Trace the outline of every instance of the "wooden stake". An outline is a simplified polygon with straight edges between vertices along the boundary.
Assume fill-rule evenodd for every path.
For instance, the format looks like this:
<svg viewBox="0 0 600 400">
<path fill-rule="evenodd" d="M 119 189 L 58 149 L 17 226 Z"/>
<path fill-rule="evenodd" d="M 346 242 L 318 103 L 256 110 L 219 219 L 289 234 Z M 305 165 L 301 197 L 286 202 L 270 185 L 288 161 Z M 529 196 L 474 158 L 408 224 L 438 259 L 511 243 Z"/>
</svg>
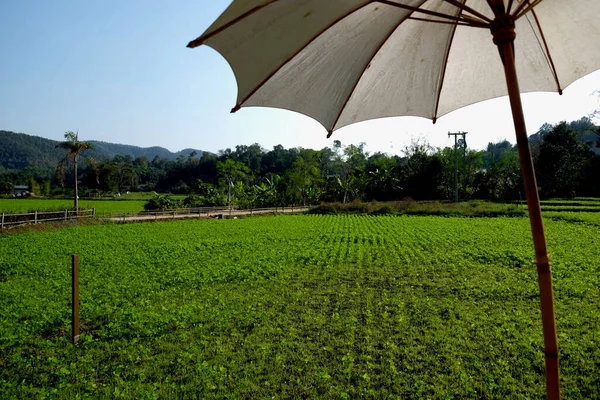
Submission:
<svg viewBox="0 0 600 400">
<path fill-rule="evenodd" d="M 545 354 L 547 399 L 552 400 L 560 400 L 559 365 L 559 358 L 551 272 L 548 255 L 535 174 L 526 129 L 522 106 L 514 57 L 514 42 L 506 41 L 497 44 L 504 64 L 507 87 L 510 100 L 517 140 L 519 156 L 526 194 L 530 221 L 535 250 L 540 294 L 542 321 L 544 338 Z"/>
<path fill-rule="evenodd" d="M 72 342 L 76 345 L 78 342 L 80 337 L 79 326 L 79 254 L 73 254 L 72 257 Z"/>
</svg>

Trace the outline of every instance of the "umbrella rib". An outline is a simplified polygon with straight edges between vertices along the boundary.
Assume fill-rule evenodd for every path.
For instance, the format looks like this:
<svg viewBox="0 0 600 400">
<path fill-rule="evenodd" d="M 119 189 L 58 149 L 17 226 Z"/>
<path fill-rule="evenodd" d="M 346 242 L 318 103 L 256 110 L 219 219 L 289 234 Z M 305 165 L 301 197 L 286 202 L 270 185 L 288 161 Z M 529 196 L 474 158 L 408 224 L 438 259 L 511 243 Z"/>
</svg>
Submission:
<svg viewBox="0 0 600 400">
<path fill-rule="evenodd" d="M 458 2 L 460 1 L 454 0 L 444 0 L 444 1 L 453 5 L 458 8 L 459 8 L 463 11 L 469 12 L 471 14 L 478 17 L 483 20 L 489 23 L 493 22 L 492 21 L 492 20 L 483 14 L 478 12 L 472 8 L 463 3 Z"/>
<path fill-rule="evenodd" d="M 540 34 L 547 58 L 550 67 L 558 89 L 558 92 L 561 96 L 563 92 L 553 60 L 544 34 L 540 23 L 535 10 L 531 10 L 536 24 L 539 30 Z"/>
<path fill-rule="evenodd" d="M 529 0 L 521 0 L 523 1 L 519 4 L 517 6 L 513 14 L 512 15 L 514 16 L 518 14 L 528 3 L 529 5 Z"/>
<path fill-rule="evenodd" d="M 189 42 L 187 46 L 189 48 L 195 48 L 200 46 L 207 40 L 237 23 L 258 11 L 280 0 L 271 0 L 266 3 L 255 7 L 231 21 L 219 28 L 205 35 L 203 35 L 194 40 Z"/>
<path fill-rule="evenodd" d="M 517 16 L 521 13 L 521 12 L 526 6 L 530 5 L 530 0 L 523 0 L 516 8 L 513 14 L 512 15 L 516 17 Z"/>
<path fill-rule="evenodd" d="M 478 28 L 483 28 L 488 29 L 489 27 L 487 26 L 481 25 L 474 25 L 464 22 L 459 22 L 447 20 L 435 20 L 423 18 L 415 17 L 410 17 L 406 19 L 426 22 L 435 23 L 446 24 L 462 26 L 466 26 Z"/>
<path fill-rule="evenodd" d="M 246 96 L 240 101 L 236 105 L 231 111 L 233 113 L 239 111 L 243 103 L 244 103 L 256 93 L 259 89 L 288 63 L 295 57 L 305 49 L 312 43 L 320 36 L 329 29 L 353 13 L 373 3 L 375 1 L 371 0 L 361 5 L 357 6 L 331 23 L 329 24 L 303 45 L 293 54 L 289 57 L 282 63 L 259 84 Z"/>
<path fill-rule="evenodd" d="M 513 0 L 509 0 L 509 2 L 507 6 L 507 14 L 510 14 L 512 8 L 513 2 Z"/>
<path fill-rule="evenodd" d="M 349 93 L 336 118 L 331 126 L 328 130 L 327 138 L 330 138 L 334 131 L 335 127 L 342 115 L 344 110 L 349 102 L 352 96 L 365 73 L 370 66 L 372 61 L 392 35 L 393 35 L 403 22 L 410 18 L 413 12 L 411 12 L 406 16 L 400 19 L 400 21 L 391 29 L 389 33 L 381 42 L 373 53 L 369 60 L 366 64 L 355 83 L 352 89 Z M 427 0 L 424 0 L 422 4 Z"/>
<path fill-rule="evenodd" d="M 542 0 L 536 0 L 523 10 L 515 16 L 515 20 L 520 18 L 524 15 L 542 2 Z"/>
<path fill-rule="evenodd" d="M 374 0 L 376 2 L 399 8 L 410 10 L 410 11 L 438 17 L 455 21 L 459 21 L 464 22 L 470 25 L 477 26 L 479 25 L 488 26 L 485 21 L 481 21 L 474 17 L 465 18 L 463 15 L 463 18 L 454 16 L 454 17 L 446 14 L 420 8 L 420 6 L 411 6 L 387 0 Z"/>
<path fill-rule="evenodd" d="M 444 56 L 443 64 L 443 68 L 439 83 L 438 89 L 436 94 L 435 107 L 432 119 L 434 124 L 436 123 L 439 106 L 440 99 L 447 68 L 447 64 L 453 41 L 455 36 L 456 30 L 456 26 L 452 32 L 452 36 L 451 36 L 446 50 L 446 54 Z"/>
<path fill-rule="evenodd" d="M 492 1 L 493 0 L 486 0 L 490 8 L 491 8 L 495 15 L 497 15 L 496 7 Z"/>
</svg>

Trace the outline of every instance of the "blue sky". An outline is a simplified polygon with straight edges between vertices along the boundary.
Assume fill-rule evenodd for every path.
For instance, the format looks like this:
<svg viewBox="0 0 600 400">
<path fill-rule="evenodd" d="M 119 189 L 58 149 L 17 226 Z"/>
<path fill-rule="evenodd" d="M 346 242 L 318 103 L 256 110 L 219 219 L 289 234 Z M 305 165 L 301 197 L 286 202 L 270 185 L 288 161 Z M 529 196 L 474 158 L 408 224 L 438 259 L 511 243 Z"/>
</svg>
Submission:
<svg viewBox="0 0 600 400">
<path fill-rule="evenodd" d="M 514 143 L 508 100 L 504 98 L 477 104 L 442 117 L 436 125 L 424 119 L 405 117 L 366 122 L 342 129 L 327 141 L 325 130 L 316 122 L 304 116 L 283 110 L 246 108 L 233 115 L 228 112 L 235 105 L 236 85 L 232 72 L 223 58 L 210 48 L 187 49 L 186 44 L 201 34 L 228 5 L 230 0 L 104 0 L 100 1 L 62 0 L 4 0 L 0 5 L 0 128 L 60 140 L 66 130 L 78 130 L 82 140 L 99 140 L 147 147 L 157 145 L 176 151 L 190 147 L 214 152 L 238 144 L 260 143 L 266 149 L 278 144 L 290 147 L 322 148 L 338 138 L 343 144 L 366 142 L 368 150 L 398 153 L 412 139 L 424 138 L 436 146 L 451 145 L 447 131 L 469 131 L 468 141 L 471 147 L 482 148 L 490 141 L 506 139 Z M 570 86 L 562 97 L 555 94 L 530 94 L 523 97 L 529 132 L 533 134 L 542 123 L 576 119 L 598 107 L 598 99 L 591 94 L 600 87 L 600 73 L 596 72 Z"/>
</svg>

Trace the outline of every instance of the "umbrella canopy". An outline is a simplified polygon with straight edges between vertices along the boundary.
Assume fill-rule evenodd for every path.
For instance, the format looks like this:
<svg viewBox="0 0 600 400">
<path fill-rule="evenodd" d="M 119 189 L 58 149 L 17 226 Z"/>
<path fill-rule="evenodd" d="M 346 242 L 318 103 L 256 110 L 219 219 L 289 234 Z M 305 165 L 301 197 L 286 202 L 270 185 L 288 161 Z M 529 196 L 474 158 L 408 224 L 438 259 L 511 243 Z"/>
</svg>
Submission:
<svg viewBox="0 0 600 400">
<path fill-rule="evenodd" d="M 350 124 L 374 118 L 409 115 L 435 119 L 456 109 L 473 103 L 507 94 L 502 68 L 489 29 L 495 13 L 486 0 L 453 1 L 439 0 L 404 0 L 382 1 L 356 0 L 255 0 L 234 2 L 208 29 L 201 37 L 191 42 L 189 46 L 208 45 L 223 55 L 232 67 L 238 86 L 236 110 L 245 106 L 266 106 L 293 110 L 316 119 L 330 132 Z M 600 37 L 596 21 L 600 6 L 598 0 L 547 0 L 528 2 L 514 2 L 511 12 L 517 12 L 516 24 L 517 42 L 515 59 L 522 92 L 541 91 L 560 91 L 570 83 L 600 66 L 600 52 L 594 51 Z"/>
<path fill-rule="evenodd" d="M 237 103 L 232 113 L 245 106 L 266 106 L 294 110 L 316 119 L 332 134 L 335 130 L 350 124 L 374 118 L 398 116 L 420 116 L 433 120 L 462 106 L 509 94 L 536 255 L 544 337 L 548 399 L 560 399 L 557 337 L 551 274 L 537 188 L 519 93 L 535 91 L 561 91 L 570 83 L 600 67 L 600 52 L 594 50 L 600 39 L 600 27 L 596 21 L 600 11 L 600 0 L 247 0 L 235 0 L 202 36 L 187 45 L 192 48 L 205 44 L 215 49 L 227 59 L 236 77 L 238 88 Z"/>
</svg>

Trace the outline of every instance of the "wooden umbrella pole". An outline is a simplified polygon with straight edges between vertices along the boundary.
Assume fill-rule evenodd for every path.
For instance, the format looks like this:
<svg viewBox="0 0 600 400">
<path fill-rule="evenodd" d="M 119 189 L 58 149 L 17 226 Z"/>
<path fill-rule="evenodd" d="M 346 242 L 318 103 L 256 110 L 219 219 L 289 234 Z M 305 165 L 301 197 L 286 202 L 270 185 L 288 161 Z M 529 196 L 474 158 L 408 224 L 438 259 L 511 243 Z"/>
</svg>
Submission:
<svg viewBox="0 0 600 400">
<path fill-rule="evenodd" d="M 551 272 L 541 212 L 539 197 L 532 158 L 528 140 L 520 94 L 517 74 L 515 66 L 514 47 L 515 34 L 514 29 L 514 20 L 509 18 L 495 20 L 496 25 L 491 29 L 494 36 L 494 41 L 498 46 L 503 63 L 516 134 L 520 162 L 526 193 L 530 221 L 535 249 L 540 295 L 545 352 L 547 399 L 556 400 L 560 399 L 559 368 L 558 348 Z"/>
</svg>

